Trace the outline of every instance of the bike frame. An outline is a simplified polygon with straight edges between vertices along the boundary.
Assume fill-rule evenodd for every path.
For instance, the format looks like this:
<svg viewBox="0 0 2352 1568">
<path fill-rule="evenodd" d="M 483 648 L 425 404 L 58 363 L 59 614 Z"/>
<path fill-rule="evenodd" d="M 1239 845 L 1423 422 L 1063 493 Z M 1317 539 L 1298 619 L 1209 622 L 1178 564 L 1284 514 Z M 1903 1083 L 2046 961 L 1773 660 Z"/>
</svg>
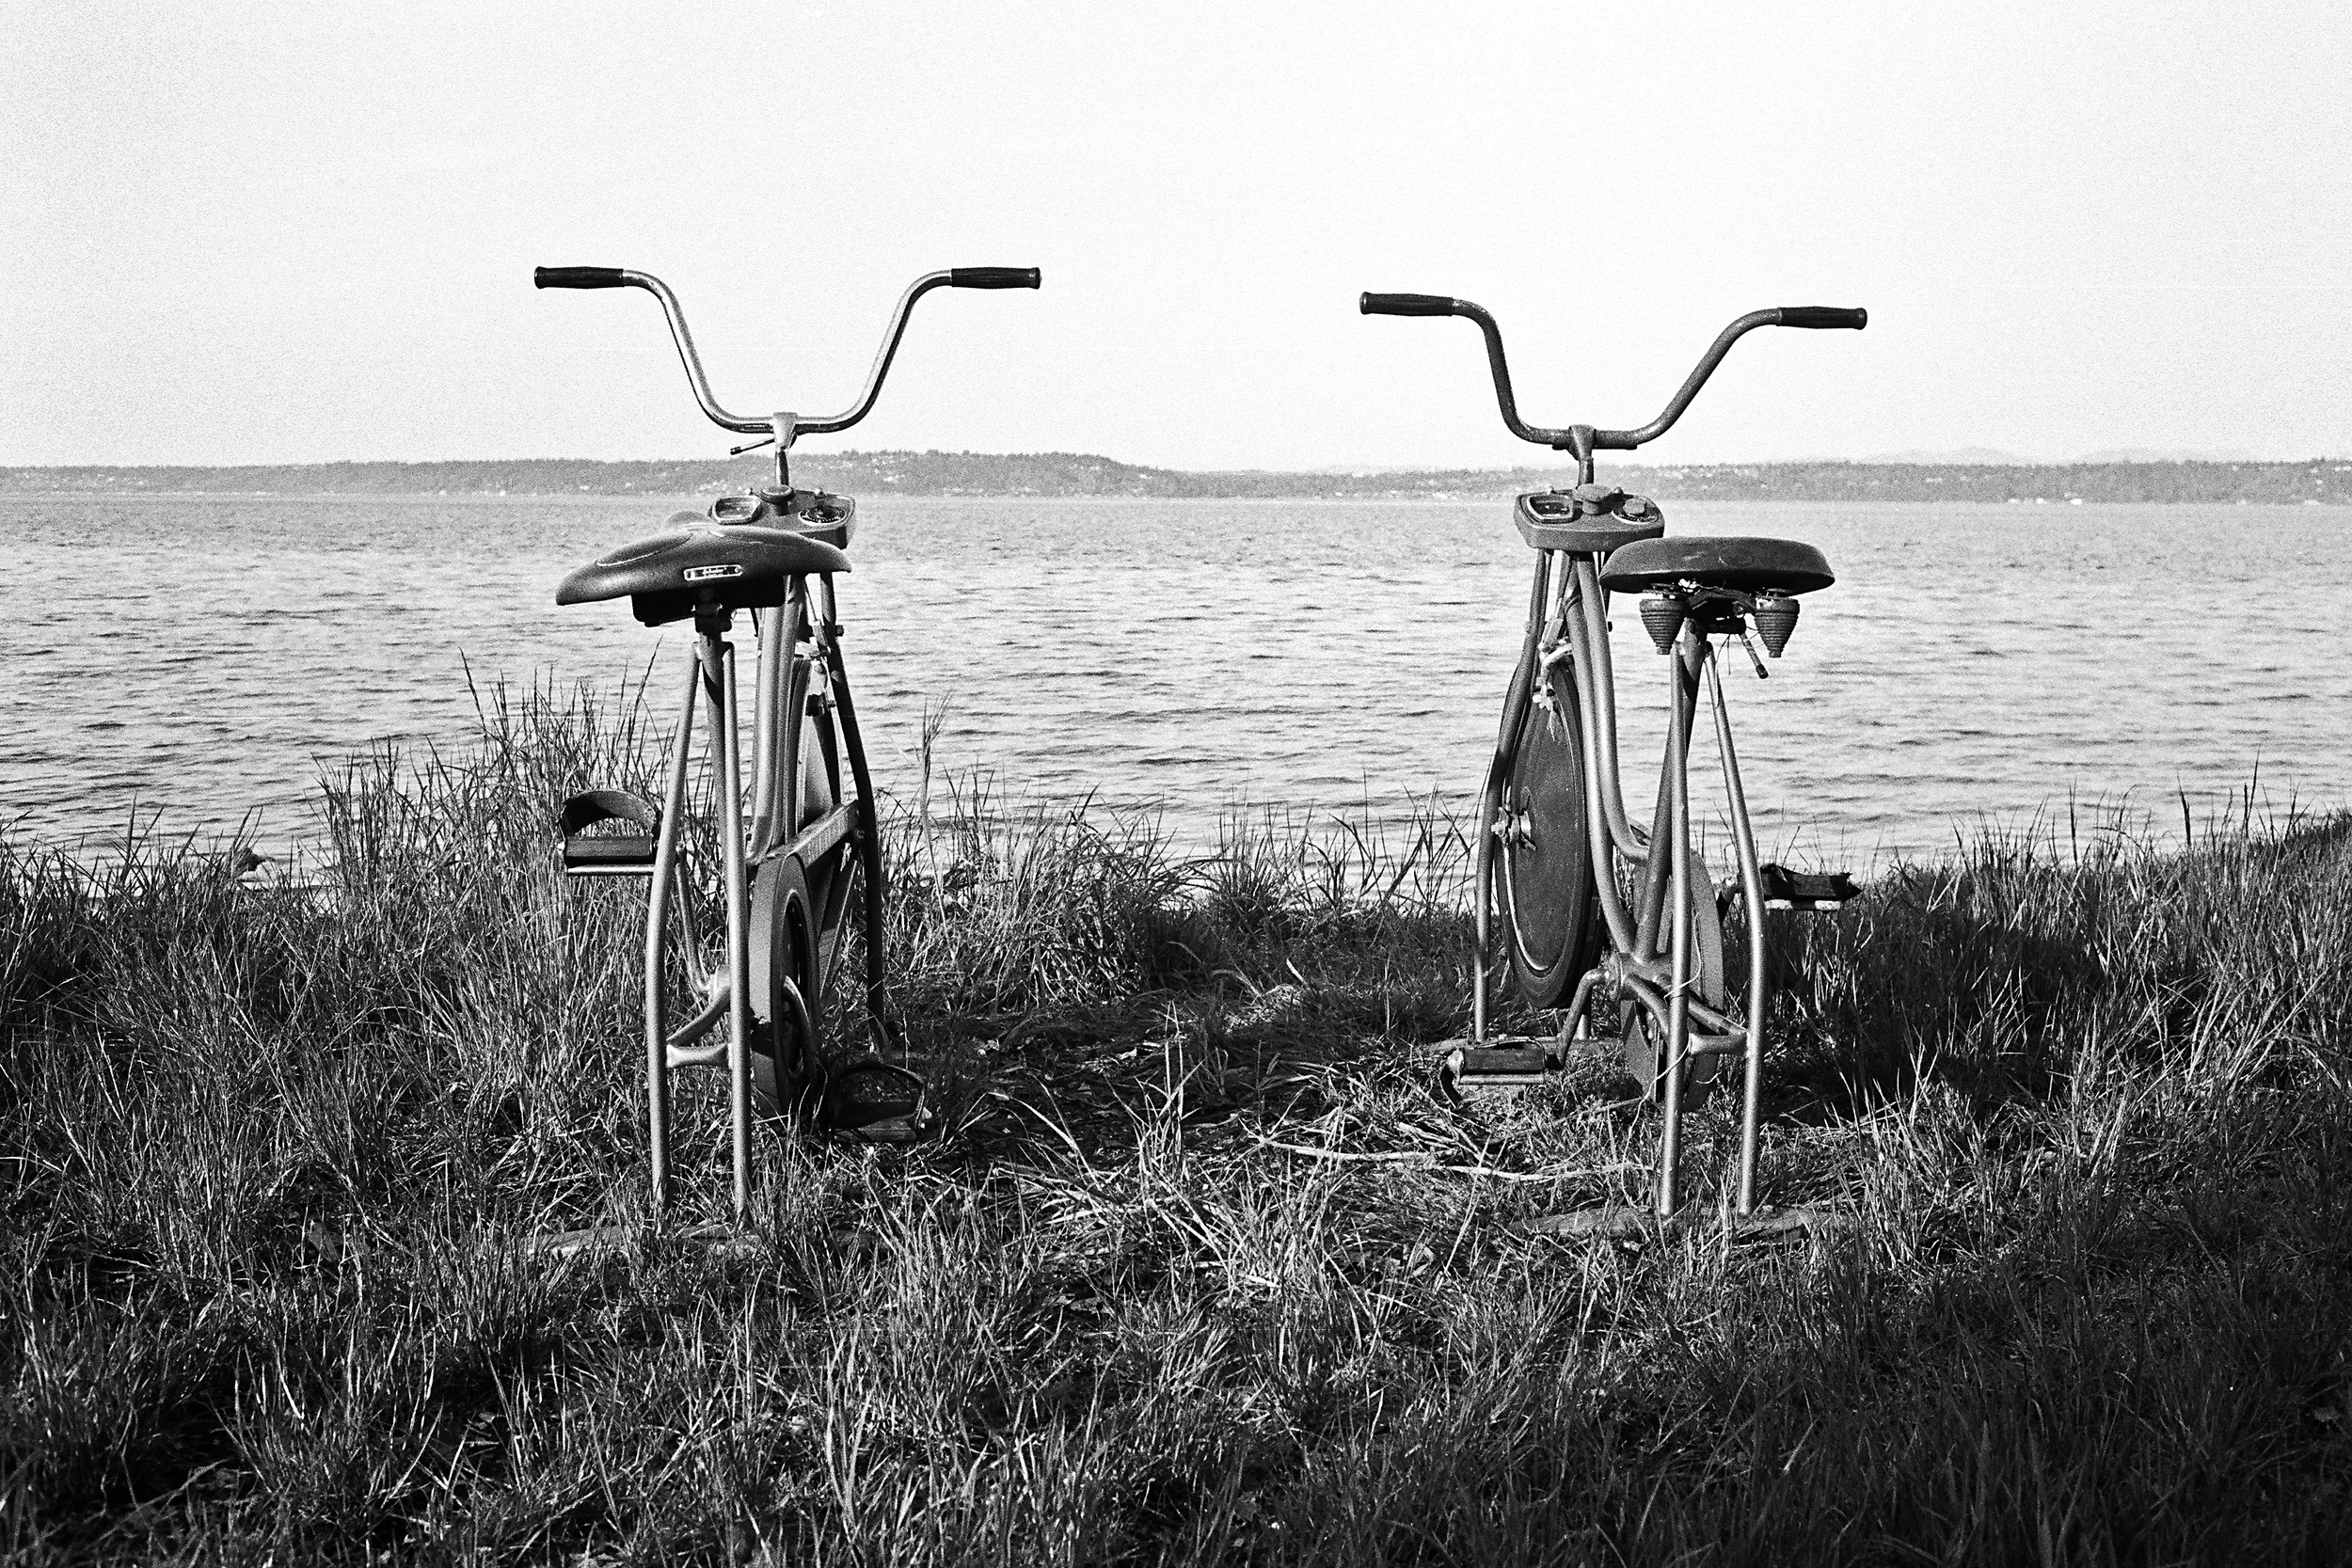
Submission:
<svg viewBox="0 0 2352 1568">
<path fill-rule="evenodd" d="M 786 1013 L 803 1058 L 818 1053 L 825 995 L 836 973 L 851 877 L 861 875 L 866 1023 L 881 1046 L 900 1044 L 884 998 L 885 879 L 872 783 L 843 657 L 834 577 L 821 571 L 785 578 L 779 603 L 751 599 L 756 647 L 749 766 L 744 759 L 732 610 L 716 591 L 700 590 L 692 607 L 697 640 L 663 778 L 660 808 L 610 791 L 591 800 L 577 825 L 618 815 L 654 828 L 649 861 L 638 837 L 620 855 L 566 857 L 567 872 L 651 876 L 645 923 L 644 999 L 648 1151 L 657 1209 L 672 1196 L 671 1074 L 685 1068 L 721 1069 L 726 1075 L 733 1213 L 740 1225 L 750 1214 L 755 958 L 766 967 L 775 1099 L 801 1098 L 807 1061 L 786 1061 Z M 676 295 L 657 277 L 627 268 L 537 268 L 535 286 L 575 289 L 639 288 L 659 299 L 697 404 L 713 422 L 733 432 L 765 435 L 734 453 L 773 443 L 777 487 L 736 507 L 713 506 L 713 526 L 771 515 L 771 505 L 795 506 L 788 454 L 801 434 L 846 431 L 871 411 L 916 301 L 936 288 L 1038 288 L 1036 269 L 958 267 L 922 275 L 898 297 L 859 398 L 837 414 L 809 419 L 789 411 L 756 417 L 733 413 L 716 401 Z M 703 951 L 682 848 L 697 713 L 707 723 L 720 849 L 724 964 L 691 1018 L 672 1027 L 672 909 L 687 957 L 699 961 Z M 904 1120 L 908 1136 L 921 1120 L 920 1079 L 902 1067 L 866 1062 L 850 1068 L 912 1080 L 918 1088 Z M 793 892 L 798 891 L 804 929 L 791 927 Z M 840 520 L 838 511 L 809 513 L 810 518 Z M 778 946 L 804 936 L 804 949 Z M 842 788 L 845 764 L 855 792 Z"/>
<path fill-rule="evenodd" d="M 1599 578 L 1605 555 L 1545 548 L 1537 553 L 1515 703 L 1534 705 L 1540 722 L 1565 724 L 1553 684 L 1565 674 L 1574 692 L 1585 796 L 1581 812 L 1589 840 L 1590 878 L 1607 934 L 1599 963 L 1577 979 L 1562 1039 L 1586 1029 L 1596 996 L 1643 1009 L 1660 1031 L 1664 1124 L 1651 1207 L 1661 1220 L 1678 1210 L 1683 1069 L 1692 1059 L 1739 1053 L 1745 1057 L 1736 1213 L 1753 1213 L 1759 1137 L 1762 1025 L 1767 1001 L 1765 886 L 1746 807 L 1713 636 L 1703 620 L 1684 618 L 1669 649 L 1669 727 L 1649 830 L 1639 832 L 1626 812 L 1617 744 L 1616 685 L 1609 641 L 1609 592 Z M 1531 426 L 1518 414 L 1499 325 L 1482 306 L 1447 296 L 1364 293 L 1359 303 L 1363 314 L 1463 317 L 1481 329 L 1501 417 L 1515 436 L 1572 454 L 1581 485 L 1594 483 L 1596 451 L 1633 451 L 1676 424 L 1738 340 L 1759 326 L 1862 329 L 1867 313 L 1840 308 L 1786 307 L 1747 312 L 1723 328 L 1658 416 L 1636 429 Z M 1696 996 L 1695 919 L 1700 896 L 1692 841 L 1689 750 L 1703 686 L 1713 722 L 1749 930 L 1745 1018 L 1738 1018 Z M 1507 703 L 1501 736 L 1481 796 L 1474 865 L 1475 927 L 1471 1046 L 1487 1041 L 1496 854 L 1509 855 L 1522 826 L 1503 816 L 1520 714 Z M 1627 896 L 1619 868 L 1632 872 L 1636 892 Z"/>
<path fill-rule="evenodd" d="M 1767 1002 L 1763 885 L 1713 640 L 1688 622 L 1677 636 L 1669 662 L 1670 723 L 1649 832 L 1639 832 L 1626 812 L 1616 743 L 1616 689 L 1608 635 L 1609 591 L 1598 581 L 1599 556 L 1539 551 L 1532 596 L 1528 648 L 1534 665 L 1523 701 L 1536 705 L 1548 723 L 1565 722 L 1550 686 L 1563 672 L 1574 684 L 1593 878 L 1608 940 L 1601 963 L 1580 977 L 1566 1014 L 1568 1032 L 1583 1021 L 1596 995 L 1627 1000 L 1647 1011 L 1663 1037 L 1664 1132 L 1653 1205 L 1661 1216 L 1678 1209 L 1682 1067 L 1692 1058 L 1738 1053 L 1745 1056 L 1737 1212 L 1753 1212 L 1760 1117 L 1761 1023 Z M 1712 717 L 1750 931 L 1745 1020 L 1737 1019 L 1694 996 L 1693 921 L 1696 910 L 1689 779 L 1691 739 L 1703 685 Z M 1473 969 L 1473 1044 L 1486 1039 L 1495 860 L 1510 848 L 1509 825 L 1499 820 L 1512 752 L 1500 745 L 1482 791 L 1474 867 L 1477 955 Z M 1620 864 L 1638 872 L 1637 891 L 1629 899 L 1617 875 Z"/>
<path fill-rule="evenodd" d="M 750 881 L 760 864 L 782 856 L 815 871 L 833 860 L 817 919 L 820 990 L 838 968 L 825 959 L 825 936 L 838 932 L 852 868 L 864 875 L 865 985 L 869 1022 L 885 1033 L 882 919 L 887 893 L 866 761 L 838 638 L 830 575 L 797 580 L 784 606 L 753 610 L 757 648 L 749 819 L 746 825 L 736 652 L 723 619 L 703 617 L 668 762 L 645 928 L 644 997 L 649 1153 L 654 1188 L 661 1202 L 670 1196 L 670 1073 L 684 1067 L 723 1067 L 727 1076 L 733 1199 L 739 1217 L 749 1208 L 752 1128 Z M 674 1031 L 669 1025 L 670 967 L 669 910 L 675 899 L 688 954 L 700 950 L 680 847 L 697 711 L 709 725 L 721 846 L 725 958 L 724 980 L 700 1010 Z M 788 978 L 783 984 L 799 1009 L 803 1039 L 813 1034 L 812 1004 Z M 805 808 L 811 763 L 830 804 L 812 818 Z M 841 786 L 845 760 L 857 793 L 845 799 Z M 723 1040 L 704 1042 L 723 1019 L 728 1028 Z"/>
</svg>

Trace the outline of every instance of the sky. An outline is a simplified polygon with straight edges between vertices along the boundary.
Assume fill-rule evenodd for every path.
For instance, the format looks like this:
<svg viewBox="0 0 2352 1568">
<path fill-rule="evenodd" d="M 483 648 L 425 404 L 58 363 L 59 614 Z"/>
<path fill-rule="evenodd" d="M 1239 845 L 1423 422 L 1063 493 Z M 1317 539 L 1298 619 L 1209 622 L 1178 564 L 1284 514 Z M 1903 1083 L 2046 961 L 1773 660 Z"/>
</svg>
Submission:
<svg viewBox="0 0 2352 1568">
<path fill-rule="evenodd" d="M 1500 318 L 1531 421 L 1631 426 L 1654 414 L 1721 324 L 1759 305 L 1867 306 L 1867 333 L 1767 331 L 1745 341 L 1679 426 L 1645 453 L 1665 463 L 1849 457 L 1977 447 L 2053 459 L 2122 447 L 2294 457 L 2352 454 L 2351 8 L 2338 3 L 1471 5 L 1033 3 L 301 5 L 0 2 L 0 464 L 274 463 L 356 459 L 712 456 L 729 442 L 694 409 L 650 297 L 532 291 L 533 263 L 622 265 L 659 274 L 680 293 L 724 404 L 831 412 L 854 395 L 891 303 L 914 275 L 946 265 L 1040 265 L 1041 293 L 937 293 L 923 301 L 875 415 L 830 447 L 1086 451 L 1177 467 L 1502 466 L 1538 457 L 1502 429 L 1470 323 L 1359 317 L 1360 290 L 1428 292 L 1480 301 Z"/>
</svg>

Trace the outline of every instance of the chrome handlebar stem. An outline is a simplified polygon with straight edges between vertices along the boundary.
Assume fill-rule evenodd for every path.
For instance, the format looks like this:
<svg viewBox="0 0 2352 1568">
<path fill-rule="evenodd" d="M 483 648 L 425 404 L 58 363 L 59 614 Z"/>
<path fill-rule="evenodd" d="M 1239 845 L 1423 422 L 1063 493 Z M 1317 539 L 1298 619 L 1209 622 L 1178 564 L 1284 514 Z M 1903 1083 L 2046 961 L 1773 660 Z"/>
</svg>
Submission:
<svg viewBox="0 0 2352 1568">
<path fill-rule="evenodd" d="M 657 277 L 630 269 L 617 269 L 620 281 L 650 293 L 660 302 L 682 363 L 700 408 L 714 423 L 732 432 L 771 436 L 787 447 L 799 433 L 834 433 L 853 426 L 869 413 L 897 352 L 914 302 L 926 293 L 950 282 L 951 272 L 944 269 L 921 276 L 906 289 L 898 301 L 862 392 L 849 407 L 834 415 L 810 419 L 788 413 L 752 417 L 729 411 L 715 399 L 676 294 Z"/>
<path fill-rule="evenodd" d="M 1364 314 L 1412 316 L 1454 315 L 1474 322 L 1485 341 L 1498 404 L 1505 427 L 1519 439 L 1570 452 L 1579 462 L 1584 479 L 1590 480 L 1593 452 L 1599 450 L 1631 451 L 1665 433 L 1680 417 L 1738 339 L 1758 326 L 1772 325 L 1810 328 L 1864 328 L 1867 312 L 1855 308 L 1786 307 L 1751 311 L 1736 319 L 1719 334 L 1663 410 L 1648 423 L 1635 429 L 1606 429 L 1581 424 L 1556 428 L 1531 426 L 1518 414 L 1499 326 L 1490 312 L 1472 302 L 1447 296 L 1366 293 L 1359 306 Z"/>
<path fill-rule="evenodd" d="M 1507 429 L 1521 440 L 1568 451 L 1584 460 L 1596 450 L 1631 451 L 1659 436 L 1676 423 L 1724 357 L 1733 344 L 1749 330 L 1780 322 L 1780 309 L 1752 311 L 1735 320 L 1720 333 L 1664 409 L 1647 424 L 1632 430 L 1603 429 L 1582 425 L 1554 428 L 1529 426 L 1518 414 L 1498 323 L 1486 309 L 1467 300 L 1454 300 L 1452 313 L 1472 321 L 1480 329 L 1485 340 L 1499 407 Z"/>
</svg>

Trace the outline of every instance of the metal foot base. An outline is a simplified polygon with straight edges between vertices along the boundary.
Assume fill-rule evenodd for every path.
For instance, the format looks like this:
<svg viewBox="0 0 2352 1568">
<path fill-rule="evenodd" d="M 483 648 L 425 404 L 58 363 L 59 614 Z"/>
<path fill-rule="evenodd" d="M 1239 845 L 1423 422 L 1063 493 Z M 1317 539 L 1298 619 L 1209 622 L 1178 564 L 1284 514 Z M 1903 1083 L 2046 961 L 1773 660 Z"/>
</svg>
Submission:
<svg viewBox="0 0 2352 1568">
<path fill-rule="evenodd" d="M 526 1240 L 523 1249 L 528 1256 L 563 1259 L 580 1256 L 637 1250 L 660 1232 L 656 1227 L 641 1224 L 599 1226 L 568 1231 L 541 1233 Z M 760 1251 L 765 1243 L 756 1236 L 725 1222 L 710 1222 L 674 1232 L 675 1239 L 702 1244 L 715 1256 L 747 1256 Z"/>
<path fill-rule="evenodd" d="M 1825 1237 L 1852 1224 L 1851 1214 L 1815 1208 L 1760 1209 L 1749 1214 L 1725 1216 L 1713 1210 L 1697 1212 L 1688 1208 L 1664 1220 L 1647 1206 L 1611 1205 L 1537 1218 L 1524 1226 L 1525 1233 L 1565 1239 L 1629 1240 L 1669 1234 L 1725 1235 L 1733 1242 L 1760 1242 L 1784 1239 Z"/>
</svg>

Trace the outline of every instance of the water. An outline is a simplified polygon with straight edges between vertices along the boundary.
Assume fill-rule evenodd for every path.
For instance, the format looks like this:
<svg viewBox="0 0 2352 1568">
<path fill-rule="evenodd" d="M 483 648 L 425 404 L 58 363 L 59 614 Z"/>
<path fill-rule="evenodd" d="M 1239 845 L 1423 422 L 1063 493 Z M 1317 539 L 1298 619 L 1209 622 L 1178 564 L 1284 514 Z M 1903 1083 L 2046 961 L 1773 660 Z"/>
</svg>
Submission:
<svg viewBox="0 0 2352 1568">
<path fill-rule="evenodd" d="M 1156 806 L 1180 838 L 1205 840 L 1237 800 L 1303 811 L 1400 813 L 1433 793 L 1459 804 L 1475 790 L 1518 639 L 1531 561 L 1502 503 L 893 499 L 866 503 L 844 595 L 852 666 L 882 784 L 908 789 L 925 705 L 944 707 L 940 763 L 993 771 L 1000 794 Z M 2352 683 L 2325 627 L 2327 590 L 2352 567 L 2352 535 L 2335 508 L 1753 504 L 1669 504 L 1674 531 L 1801 537 L 1825 549 L 1842 581 L 1810 599 L 1788 657 L 1759 684 L 1735 651 L 1727 669 L 1749 791 L 1766 848 L 1857 868 L 1893 852 L 1937 853 L 1959 822 L 2099 800 L 2178 833 L 2182 796 L 2201 822 L 2255 781 L 2273 804 L 2344 805 L 2352 770 Z M 466 677 L 618 679 L 682 666 L 689 635 L 640 628 L 619 604 L 556 610 L 550 590 L 565 570 L 622 539 L 654 531 L 672 504 L 637 498 L 72 497 L 0 497 L 8 569 L 0 584 L 0 820 L 56 842 L 114 832 L 151 807 L 167 831 L 224 831 L 253 813 L 264 840 L 303 832 L 318 766 L 377 739 L 461 741 L 473 721 Z M 1626 604 L 1615 616 L 1629 759 L 1655 753 L 1666 670 Z M 1645 800 L 1652 768 L 1629 762 L 1629 792 Z"/>
</svg>

